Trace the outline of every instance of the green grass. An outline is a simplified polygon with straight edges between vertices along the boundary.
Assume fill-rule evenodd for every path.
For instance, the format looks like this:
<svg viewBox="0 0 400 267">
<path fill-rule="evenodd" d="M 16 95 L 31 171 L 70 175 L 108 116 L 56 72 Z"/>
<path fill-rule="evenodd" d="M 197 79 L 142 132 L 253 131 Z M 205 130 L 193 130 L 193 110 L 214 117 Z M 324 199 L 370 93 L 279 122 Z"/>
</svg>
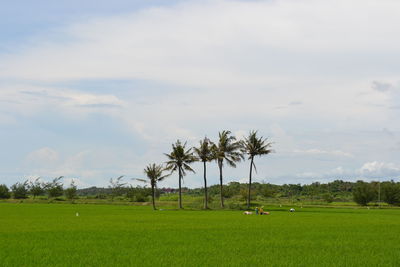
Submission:
<svg viewBox="0 0 400 267">
<path fill-rule="evenodd" d="M 400 209 L 390 209 L 304 208 L 290 214 L 286 208 L 274 208 L 269 216 L 247 216 L 238 211 L 179 211 L 173 210 L 153 211 L 147 206 L 90 205 L 74 204 L 22 204 L 0 203 L 0 266 L 176 266 L 398 266 L 400 259 Z M 76 211 L 80 213 L 79 217 L 75 216 Z"/>
</svg>

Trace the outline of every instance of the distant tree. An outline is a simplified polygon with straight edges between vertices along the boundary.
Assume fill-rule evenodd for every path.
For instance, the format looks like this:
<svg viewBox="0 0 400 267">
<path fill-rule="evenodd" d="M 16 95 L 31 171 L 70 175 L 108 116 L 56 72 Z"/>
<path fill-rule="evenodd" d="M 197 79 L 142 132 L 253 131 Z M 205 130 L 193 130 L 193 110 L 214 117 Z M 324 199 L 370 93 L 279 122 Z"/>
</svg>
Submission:
<svg viewBox="0 0 400 267">
<path fill-rule="evenodd" d="M 35 199 L 36 197 L 44 194 L 46 190 L 45 189 L 46 184 L 40 181 L 40 177 L 39 177 L 29 183 L 29 193 L 32 194 L 33 198 Z"/>
<path fill-rule="evenodd" d="M 213 146 L 214 159 L 216 160 L 219 169 L 220 187 L 220 197 L 221 207 L 224 207 L 223 181 L 223 175 L 222 170 L 225 162 L 230 166 L 236 168 L 236 163 L 241 161 L 243 158 L 241 151 L 240 153 L 241 143 L 237 142 L 235 137 L 231 135 L 231 132 L 225 130 L 219 133 L 219 139 L 218 144 Z"/>
<path fill-rule="evenodd" d="M 64 177 L 62 176 L 55 178 L 51 181 L 53 182 L 48 182 L 45 187 L 46 190 L 49 198 L 55 198 L 63 195 L 63 185 L 60 180 Z"/>
<path fill-rule="evenodd" d="M 172 150 L 170 154 L 165 154 L 168 158 L 167 165 L 167 169 L 173 172 L 178 171 L 179 177 L 179 208 L 182 209 L 182 189 L 181 184 L 183 180 L 183 176 L 187 175 L 186 174 L 186 170 L 195 173 L 195 172 L 189 165 L 197 160 L 191 151 L 192 148 L 186 149 L 186 142 L 182 144 L 180 140 L 177 140 L 175 144 L 172 144 Z"/>
<path fill-rule="evenodd" d="M 369 183 L 367 183 L 363 181 L 357 181 L 354 188 L 353 189 L 353 198 L 356 203 L 360 205 L 365 206 L 370 202 L 376 199 L 376 189 Z"/>
<path fill-rule="evenodd" d="M 74 180 L 72 180 L 70 185 L 69 187 L 65 189 L 64 193 L 67 199 L 70 200 L 74 200 L 72 199 L 76 198 L 77 194 L 77 186 L 75 184 Z"/>
<path fill-rule="evenodd" d="M 314 201 L 315 196 L 320 195 L 321 193 L 321 183 L 319 182 L 314 182 L 312 183 L 303 187 L 306 194 L 311 197 L 311 200 Z"/>
<path fill-rule="evenodd" d="M 197 159 L 203 163 L 203 167 L 204 187 L 204 209 L 208 209 L 208 202 L 207 185 L 206 164 L 206 163 L 212 161 L 214 158 L 213 148 L 212 150 L 213 143 L 206 137 L 204 139 L 200 141 L 200 143 L 199 147 L 194 147 L 193 149 Z"/>
<path fill-rule="evenodd" d="M 238 182 L 231 182 L 224 186 L 224 196 L 225 198 L 229 198 L 234 196 L 237 195 L 241 195 L 243 190 L 243 185 L 242 185 Z M 244 199 L 246 199 L 245 197 Z"/>
<path fill-rule="evenodd" d="M 381 187 L 383 200 L 387 203 L 391 205 L 400 205 L 400 183 L 396 183 L 393 181 L 389 181 L 391 182 L 386 182 L 382 183 Z"/>
<path fill-rule="evenodd" d="M 130 199 L 131 202 L 134 202 L 135 200 L 136 193 L 135 186 L 134 188 L 131 184 L 128 188 L 127 186 L 126 192 L 126 196 L 129 200 Z"/>
<path fill-rule="evenodd" d="M 11 195 L 9 189 L 5 184 L 1 184 L 0 187 L 0 199 L 7 199 L 11 197 Z"/>
<path fill-rule="evenodd" d="M 241 144 L 242 144 L 242 149 L 243 153 L 247 154 L 250 161 L 249 183 L 248 185 L 247 208 L 250 209 L 251 194 L 252 172 L 253 167 L 256 172 L 257 172 L 255 163 L 254 162 L 254 157 L 256 156 L 260 156 L 270 154 L 272 151 L 271 147 L 273 143 L 267 142 L 267 138 L 259 137 L 257 135 L 257 131 L 251 131 Z"/>
<path fill-rule="evenodd" d="M 124 176 L 119 176 L 119 177 L 115 179 L 111 178 L 109 187 L 111 190 L 111 199 L 114 200 L 114 197 L 120 196 L 122 195 L 124 191 L 124 187 L 126 184 L 127 183 L 123 183 L 122 180 Z"/>
<path fill-rule="evenodd" d="M 18 182 L 15 184 L 11 186 L 11 190 L 15 199 L 24 199 L 28 197 L 28 181 L 26 181 L 22 183 Z"/>
<path fill-rule="evenodd" d="M 322 195 L 323 199 L 328 203 L 332 203 L 334 199 L 334 196 L 330 193 L 326 193 Z"/>
<path fill-rule="evenodd" d="M 163 180 L 171 174 L 163 175 L 163 172 L 167 169 L 162 165 L 157 165 L 154 163 L 149 165 L 143 170 L 147 177 L 147 180 L 143 179 L 136 179 L 138 180 L 146 183 L 150 183 L 151 187 L 151 192 L 153 209 L 156 210 L 155 201 L 156 195 L 156 191 L 157 183 Z"/>
</svg>

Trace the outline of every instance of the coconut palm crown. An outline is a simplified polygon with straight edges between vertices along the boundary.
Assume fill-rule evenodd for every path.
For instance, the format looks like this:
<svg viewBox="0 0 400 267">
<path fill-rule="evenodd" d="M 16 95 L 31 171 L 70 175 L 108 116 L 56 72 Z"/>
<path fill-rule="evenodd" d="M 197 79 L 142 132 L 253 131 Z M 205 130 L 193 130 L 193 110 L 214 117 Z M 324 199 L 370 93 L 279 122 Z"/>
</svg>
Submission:
<svg viewBox="0 0 400 267">
<path fill-rule="evenodd" d="M 220 174 L 220 193 L 221 207 L 224 207 L 223 196 L 223 179 L 222 170 L 225 161 L 230 167 L 236 167 L 236 163 L 241 161 L 243 158 L 241 151 L 241 146 L 242 148 L 241 142 L 236 141 L 236 137 L 232 136 L 230 131 L 223 130 L 225 131 L 219 132 L 219 139 L 218 144 L 213 146 L 214 155 L 214 159 L 215 159 L 218 165 Z"/>
<path fill-rule="evenodd" d="M 190 147 L 188 150 L 186 147 L 186 143 L 187 142 L 183 143 L 178 139 L 175 144 L 172 144 L 172 150 L 170 154 L 165 154 L 169 160 L 165 163 L 167 164 L 167 169 L 173 172 L 178 171 L 179 175 L 179 208 L 182 208 L 182 196 L 181 183 L 183 178 L 186 174 L 186 170 L 195 173 L 195 172 L 189 165 L 197 160 L 193 154 Z"/>
<path fill-rule="evenodd" d="M 254 157 L 256 156 L 260 156 L 269 154 L 274 151 L 271 148 L 272 144 L 270 141 L 269 143 L 267 138 L 259 137 L 257 135 L 257 131 L 252 130 L 249 134 L 247 138 L 246 136 L 242 142 L 241 141 L 242 147 L 242 151 L 243 153 L 248 155 L 248 159 L 250 160 L 250 169 L 249 178 L 248 191 L 247 204 L 247 208 L 250 208 L 251 184 L 252 180 L 252 172 L 253 166 L 256 172 L 256 167 L 254 161 Z"/>
</svg>

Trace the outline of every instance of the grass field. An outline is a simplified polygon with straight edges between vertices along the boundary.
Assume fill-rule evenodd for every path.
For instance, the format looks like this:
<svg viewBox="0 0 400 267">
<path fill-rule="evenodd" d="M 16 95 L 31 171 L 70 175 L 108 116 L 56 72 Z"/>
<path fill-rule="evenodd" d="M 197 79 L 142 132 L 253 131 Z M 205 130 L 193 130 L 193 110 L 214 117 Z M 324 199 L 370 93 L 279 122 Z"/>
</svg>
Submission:
<svg viewBox="0 0 400 267">
<path fill-rule="evenodd" d="M 0 208 L 0 266 L 7 266 L 172 266 L 400 266 L 400 210 L 317 208 L 304 208 L 293 213 L 289 213 L 286 208 L 274 208 L 269 216 L 247 216 L 238 211 L 177 211 L 173 210 L 153 211 L 149 207 L 108 205 L 56 204 L 19 204 L 1 203 Z"/>
</svg>

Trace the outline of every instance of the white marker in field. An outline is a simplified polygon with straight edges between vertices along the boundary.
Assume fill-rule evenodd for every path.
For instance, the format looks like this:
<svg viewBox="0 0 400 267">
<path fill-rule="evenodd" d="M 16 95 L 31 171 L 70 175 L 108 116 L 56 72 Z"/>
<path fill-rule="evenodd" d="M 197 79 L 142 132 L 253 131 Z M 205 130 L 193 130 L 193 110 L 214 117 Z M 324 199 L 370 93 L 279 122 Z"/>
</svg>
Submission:
<svg viewBox="0 0 400 267">
<path fill-rule="evenodd" d="M 79 215 L 79 213 L 77 211 L 76 214 L 77 218 Z"/>
</svg>

